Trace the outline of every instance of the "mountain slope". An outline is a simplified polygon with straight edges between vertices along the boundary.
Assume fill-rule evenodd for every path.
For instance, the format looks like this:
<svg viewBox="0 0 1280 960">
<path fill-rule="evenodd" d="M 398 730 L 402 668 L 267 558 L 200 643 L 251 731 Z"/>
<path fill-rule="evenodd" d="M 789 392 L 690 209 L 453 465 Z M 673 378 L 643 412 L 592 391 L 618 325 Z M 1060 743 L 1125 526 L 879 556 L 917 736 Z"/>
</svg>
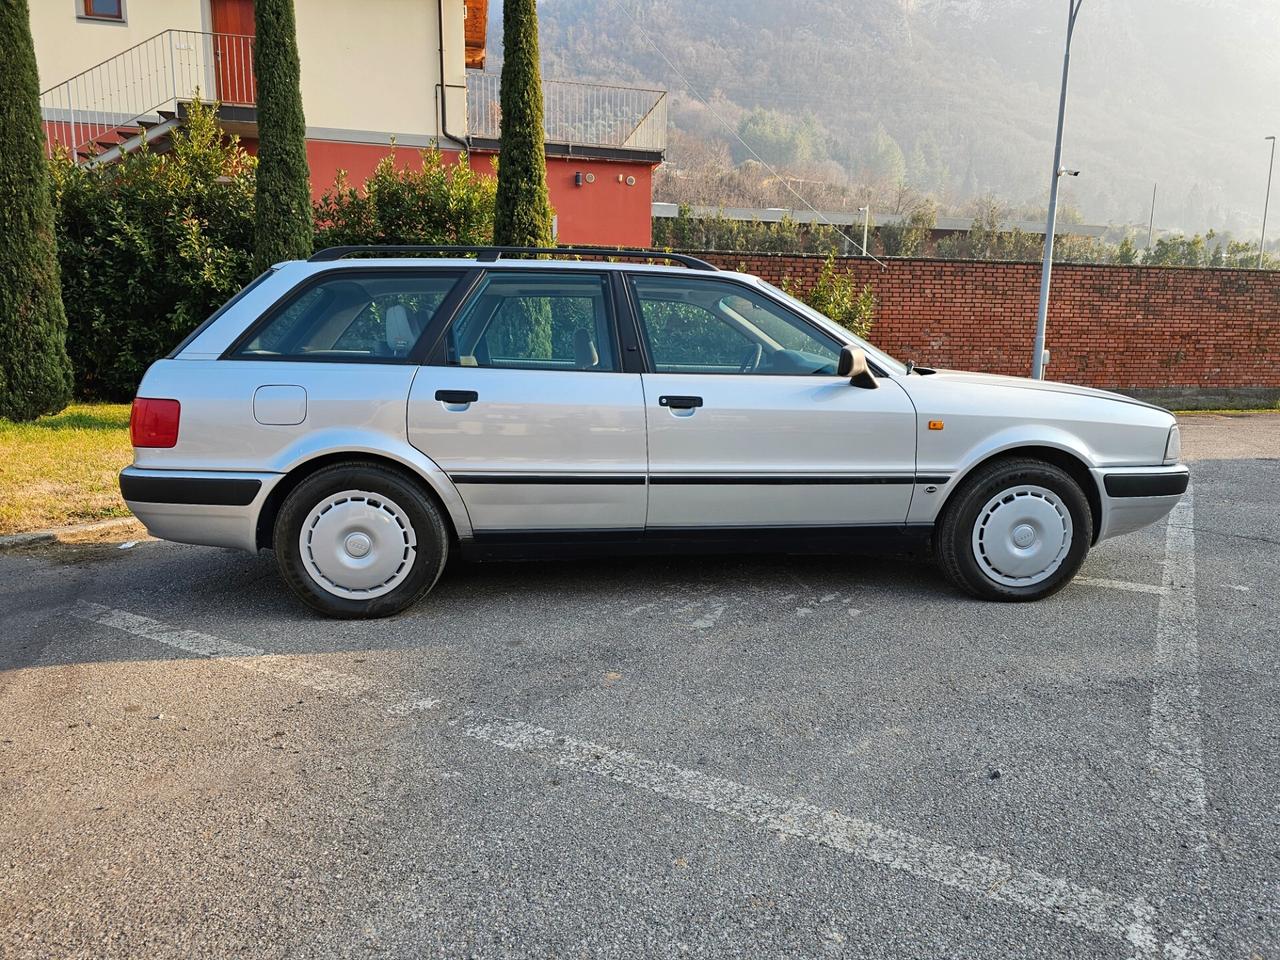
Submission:
<svg viewBox="0 0 1280 960">
<path fill-rule="evenodd" d="M 733 125 L 748 110 L 763 108 L 798 118 L 812 113 L 826 133 L 828 154 L 856 178 L 886 133 L 900 148 L 915 186 L 959 200 L 991 190 L 1013 203 L 1043 204 L 1048 186 L 1067 0 L 767 0 L 542 0 L 539 7 L 545 76 L 662 85 L 673 92 L 673 123 L 704 136 L 729 138 L 691 93 L 710 98 Z M 1153 181 L 1161 182 L 1156 226 L 1185 229 L 1226 228 L 1257 234 L 1267 162 L 1264 134 L 1280 131 L 1280 5 L 1268 0 L 1085 0 L 1075 34 L 1064 160 L 1084 174 L 1064 187 L 1064 198 L 1091 220 L 1146 222 Z M 646 32 L 674 64 L 674 70 L 646 39 Z M 494 50 L 500 41 L 500 25 L 494 24 Z"/>
</svg>

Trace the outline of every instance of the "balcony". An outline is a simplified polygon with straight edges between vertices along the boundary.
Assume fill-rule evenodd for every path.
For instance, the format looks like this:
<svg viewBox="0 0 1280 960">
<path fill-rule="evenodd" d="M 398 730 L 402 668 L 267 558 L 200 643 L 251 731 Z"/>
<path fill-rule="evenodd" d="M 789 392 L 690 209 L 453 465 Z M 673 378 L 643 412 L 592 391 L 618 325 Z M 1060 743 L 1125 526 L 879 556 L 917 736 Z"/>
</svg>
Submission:
<svg viewBox="0 0 1280 960">
<path fill-rule="evenodd" d="M 667 146 L 667 91 L 546 79 L 543 83 L 544 107 L 544 135 L 547 143 L 575 148 L 602 148 L 660 154 Z M 498 74 L 471 71 L 467 77 L 468 132 L 475 139 L 496 141 L 500 139 L 500 83 Z"/>
</svg>

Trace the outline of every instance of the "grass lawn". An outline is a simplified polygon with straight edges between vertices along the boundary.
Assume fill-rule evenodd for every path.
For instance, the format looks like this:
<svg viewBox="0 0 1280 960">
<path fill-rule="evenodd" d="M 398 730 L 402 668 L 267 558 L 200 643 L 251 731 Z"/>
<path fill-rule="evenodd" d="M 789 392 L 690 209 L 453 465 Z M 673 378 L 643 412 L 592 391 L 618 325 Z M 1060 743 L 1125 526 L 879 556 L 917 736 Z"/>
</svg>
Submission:
<svg viewBox="0 0 1280 960">
<path fill-rule="evenodd" d="M 0 419 L 0 535 L 129 515 L 119 493 L 117 472 L 132 460 L 128 426 L 130 407 L 126 404 L 73 404 L 60 414 L 22 425 Z"/>
</svg>

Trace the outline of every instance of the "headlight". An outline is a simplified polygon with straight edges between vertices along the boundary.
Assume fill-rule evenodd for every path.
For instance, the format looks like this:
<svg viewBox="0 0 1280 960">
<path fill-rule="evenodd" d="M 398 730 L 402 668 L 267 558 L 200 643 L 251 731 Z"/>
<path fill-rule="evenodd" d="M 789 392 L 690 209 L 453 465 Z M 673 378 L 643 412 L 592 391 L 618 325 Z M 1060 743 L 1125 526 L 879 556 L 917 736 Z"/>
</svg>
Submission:
<svg viewBox="0 0 1280 960">
<path fill-rule="evenodd" d="M 1179 426 L 1175 423 L 1170 429 L 1167 440 L 1164 456 L 1164 464 L 1174 464 L 1179 461 L 1181 453 L 1181 447 Z"/>
</svg>

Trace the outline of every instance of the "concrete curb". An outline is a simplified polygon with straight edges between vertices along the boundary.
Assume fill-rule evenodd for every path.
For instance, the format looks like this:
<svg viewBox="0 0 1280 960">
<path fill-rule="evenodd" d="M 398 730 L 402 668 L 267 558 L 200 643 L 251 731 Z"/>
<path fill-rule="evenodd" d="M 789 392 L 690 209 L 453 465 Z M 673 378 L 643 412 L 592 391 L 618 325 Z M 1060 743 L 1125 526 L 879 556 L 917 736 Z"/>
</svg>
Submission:
<svg viewBox="0 0 1280 960">
<path fill-rule="evenodd" d="M 86 533 L 92 533 L 127 527 L 139 523 L 133 516 L 66 526 L 37 531 L 0 536 L 0 550 L 40 543 L 59 541 L 63 536 Z"/>
</svg>

